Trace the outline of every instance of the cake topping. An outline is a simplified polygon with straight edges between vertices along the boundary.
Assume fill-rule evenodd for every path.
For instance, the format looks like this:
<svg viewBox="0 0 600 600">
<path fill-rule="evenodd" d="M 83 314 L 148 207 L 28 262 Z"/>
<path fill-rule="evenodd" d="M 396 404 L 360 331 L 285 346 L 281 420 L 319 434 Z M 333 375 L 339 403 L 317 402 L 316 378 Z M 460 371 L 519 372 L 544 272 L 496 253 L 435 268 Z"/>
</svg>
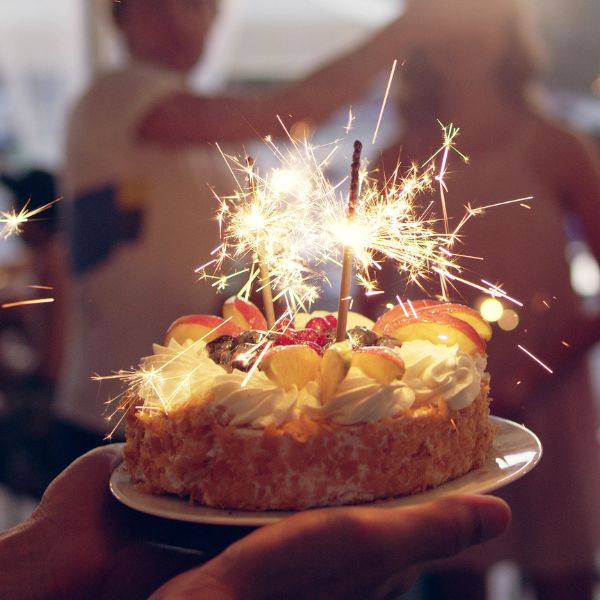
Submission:
<svg viewBox="0 0 600 600">
<path fill-rule="evenodd" d="M 394 306 L 374 324 L 360 315 L 351 312 L 346 341 L 334 342 L 336 318 L 323 312 L 311 315 L 297 315 L 294 321 L 285 317 L 279 318 L 272 330 L 250 329 L 249 322 L 262 323 L 255 306 L 248 301 L 236 302 L 230 299 L 226 304 L 231 314 L 226 318 L 209 315 L 188 315 L 179 319 L 169 328 L 166 347 L 155 346 L 154 356 L 143 360 L 136 391 L 143 398 L 145 407 L 170 409 L 188 402 L 205 402 L 225 424 L 255 428 L 276 425 L 306 415 L 314 419 L 329 419 L 345 424 L 372 422 L 424 405 L 444 402 L 454 411 L 470 405 L 479 393 L 485 367 L 485 327 L 478 326 L 468 309 L 462 312 L 455 304 L 425 301 L 412 302 L 412 315 Z M 468 315 L 465 319 L 455 317 L 458 313 Z"/>
</svg>

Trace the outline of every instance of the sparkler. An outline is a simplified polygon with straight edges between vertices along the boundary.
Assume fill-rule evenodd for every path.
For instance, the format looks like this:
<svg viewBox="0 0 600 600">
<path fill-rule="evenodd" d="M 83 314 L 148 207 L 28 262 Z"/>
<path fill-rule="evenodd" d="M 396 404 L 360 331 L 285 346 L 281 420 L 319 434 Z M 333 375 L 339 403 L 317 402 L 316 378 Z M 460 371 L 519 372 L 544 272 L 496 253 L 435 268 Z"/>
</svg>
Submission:
<svg viewBox="0 0 600 600">
<path fill-rule="evenodd" d="M 342 267 L 344 289 L 340 292 L 342 320 L 349 301 L 348 273 L 354 269 L 357 281 L 368 295 L 378 294 L 376 273 L 385 261 L 391 262 L 402 276 L 421 287 L 434 274 L 439 275 L 443 297 L 447 297 L 447 284 L 454 281 L 489 290 L 460 276 L 459 256 L 451 250 L 466 222 L 492 206 L 477 208 L 465 207 L 465 215 L 452 231 L 450 227 L 444 199 L 445 178 L 450 150 L 467 160 L 453 145 L 459 129 L 442 126 L 444 141 L 442 147 L 420 168 L 413 164 L 402 176 L 399 165 L 382 187 L 357 165 L 353 172 L 356 189 L 361 188 L 361 205 L 349 211 L 348 202 L 338 191 L 346 179 L 334 184 L 328 181 L 323 171 L 338 148 L 337 143 L 317 148 L 289 137 L 291 148 L 288 152 L 281 150 L 267 137 L 267 144 L 281 164 L 260 178 L 248 162 L 223 154 L 240 190 L 232 196 L 221 199 L 218 219 L 222 232 L 222 242 L 213 252 L 213 259 L 198 269 L 201 278 L 211 280 L 217 289 L 224 289 L 236 276 L 245 275 L 247 279 L 241 293 L 248 296 L 254 283 L 258 281 L 267 307 L 271 304 L 267 294 L 273 289 L 273 302 L 283 297 L 290 313 L 305 309 L 318 298 L 320 289 L 329 283 L 326 273 L 327 266 Z M 421 194 L 433 191 L 435 182 L 439 186 L 442 218 L 434 216 L 432 199 L 421 210 L 415 201 Z M 224 276 L 226 262 L 236 263 L 247 255 L 252 256 L 252 265 Z M 441 168 L 436 172 L 434 160 L 439 153 L 442 157 Z M 242 183 L 236 175 L 239 171 L 252 186 Z M 316 154 L 324 150 L 327 155 L 319 161 Z M 439 222 L 443 222 L 443 232 L 437 231 Z M 523 198 L 509 202 L 524 202 Z"/>
<path fill-rule="evenodd" d="M 353 259 L 351 248 L 349 245 L 345 245 L 343 251 L 342 267 L 340 288 L 338 304 L 338 309 L 336 339 L 337 343 L 346 339 L 347 319 L 349 309 Z M 351 176 L 349 192 L 347 217 L 350 226 L 351 226 L 356 214 L 359 192 L 360 161 L 362 149 L 362 143 L 359 141 L 355 141 L 351 167 Z"/>
<path fill-rule="evenodd" d="M 283 298 L 291 313 L 306 308 L 318 298 L 324 275 L 312 268 L 322 262 L 320 244 L 317 239 L 317 228 L 311 226 L 315 219 L 316 207 L 322 204 L 322 197 L 335 192 L 325 178 L 322 169 L 335 148 L 319 163 L 314 154 L 314 149 L 307 143 L 302 144 L 294 143 L 290 153 L 284 153 L 266 139 L 280 163 L 279 167 L 272 169 L 262 178 L 247 163 L 232 156 L 223 155 L 238 184 L 238 192 L 232 196 L 219 199 L 220 207 L 217 219 L 221 228 L 221 244 L 213 252 L 214 258 L 197 270 L 199 277 L 213 282 L 213 286 L 222 289 L 238 275 L 245 275 L 247 279 L 240 293 L 248 296 L 255 281 L 261 279 L 261 289 L 272 288 L 273 301 Z M 253 257 L 250 268 L 236 270 L 233 274 L 225 275 L 227 263 L 235 264 L 248 256 Z M 252 181 L 252 189 L 238 181 L 237 173 L 242 173 L 247 181 Z M 270 283 L 266 287 L 266 274 Z"/>
<path fill-rule="evenodd" d="M 55 200 L 35 209 L 29 210 L 28 208 L 29 202 L 28 200 L 18 213 L 14 208 L 9 211 L 0 212 L 0 239 L 5 239 L 12 235 L 18 235 L 22 230 L 23 225 L 28 222 L 34 217 L 46 210 L 58 201 L 58 199 Z"/>
<path fill-rule="evenodd" d="M 257 259 L 260 275 L 260 287 L 262 295 L 265 315 L 268 329 L 272 329 L 275 323 L 275 316 L 273 299 L 269 273 L 264 257 L 264 242 L 257 249 Z M 255 202 L 257 193 L 256 188 L 254 168 L 254 160 L 249 157 L 247 161 L 249 171 L 248 178 L 248 182 L 250 193 L 251 201 Z"/>
</svg>

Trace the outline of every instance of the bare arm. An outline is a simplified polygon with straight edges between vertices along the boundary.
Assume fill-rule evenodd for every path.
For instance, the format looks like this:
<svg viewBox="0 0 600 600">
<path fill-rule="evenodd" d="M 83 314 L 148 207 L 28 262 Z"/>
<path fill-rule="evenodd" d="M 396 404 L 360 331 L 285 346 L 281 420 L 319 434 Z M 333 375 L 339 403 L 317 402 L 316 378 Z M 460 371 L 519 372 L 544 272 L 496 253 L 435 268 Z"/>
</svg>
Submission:
<svg viewBox="0 0 600 600">
<path fill-rule="evenodd" d="M 600 237 L 598 231 L 600 224 L 600 155 L 592 140 L 556 125 L 543 122 L 538 133 L 536 165 L 540 179 L 547 180 L 558 190 L 566 209 L 572 212 L 580 221 L 590 247 L 596 258 L 600 263 Z"/>
<path fill-rule="evenodd" d="M 319 124 L 338 107 L 348 104 L 359 96 L 382 70 L 391 67 L 394 60 L 406 45 L 410 28 L 405 19 L 400 18 L 379 31 L 364 44 L 316 71 L 303 80 L 288 86 L 284 90 L 267 95 L 239 98 L 218 97 L 208 98 L 186 94 L 174 95 L 152 109 L 142 120 L 139 127 L 139 134 L 144 140 L 177 145 L 240 139 L 257 136 L 264 136 L 276 130 L 275 115 L 281 115 L 285 120 L 289 114 L 296 120 L 309 119 Z"/>
<path fill-rule="evenodd" d="M 579 218 L 584 229 L 587 241 L 596 259 L 600 264 L 600 237 L 598 233 L 600 226 L 600 156 L 597 149 L 589 139 L 572 137 L 570 143 L 566 143 L 564 151 L 569 154 L 564 159 L 569 168 L 565 170 L 563 183 L 567 200 L 575 213 Z"/>
</svg>

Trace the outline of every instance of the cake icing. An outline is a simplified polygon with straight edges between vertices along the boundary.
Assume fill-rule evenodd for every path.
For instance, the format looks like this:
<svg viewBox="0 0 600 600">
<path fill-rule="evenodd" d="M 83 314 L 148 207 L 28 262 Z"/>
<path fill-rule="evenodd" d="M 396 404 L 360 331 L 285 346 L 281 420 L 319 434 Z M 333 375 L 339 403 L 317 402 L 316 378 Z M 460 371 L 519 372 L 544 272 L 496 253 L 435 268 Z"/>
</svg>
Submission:
<svg viewBox="0 0 600 600">
<path fill-rule="evenodd" d="M 142 368 L 146 373 L 159 372 L 160 376 L 145 383 L 139 392 L 144 408 L 170 410 L 190 402 L 205 402 L 218 413 L 223 424 L 261 429 L 270 425 L 278 426 L 306 415 L 318 419 L 328 419 L 341 424 L 373 423 L 386 417 L 392 417 L 411 408 L 442 400 L 455 410 L 467 407 L 479 393 L 486 362 L 483 355 L 472 356 L 460 351 L 458 346 L 436 345 L 424 340 L 410 341 L 395 349 L 406 365 L 406 371 L 401 380 L 383 386 L 356 367 L 351 367 L 332 399 L 323 406 L 319 399 L 319 386 L 316 381 L 299 390 L 295 385 L 289 391 L 276 386 L 263 372 L 256 370 L 251 376 L 237 369 L 228 372 L 209 357 L 204 341 L 189 342 L 180 344 L 172 339 L 167 347 L 154 344 L 154 354 L 142 360 Z"/>
</svg>

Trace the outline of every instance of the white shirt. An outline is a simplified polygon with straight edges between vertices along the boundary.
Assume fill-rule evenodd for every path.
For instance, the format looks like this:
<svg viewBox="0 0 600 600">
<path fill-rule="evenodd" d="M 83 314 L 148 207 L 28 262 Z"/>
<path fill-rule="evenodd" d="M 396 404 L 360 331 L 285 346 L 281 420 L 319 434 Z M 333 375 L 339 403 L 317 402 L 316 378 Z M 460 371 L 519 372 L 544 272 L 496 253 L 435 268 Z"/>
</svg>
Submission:
<svg viewBox="0 0 600 600">
<path fill-rule="evenodd" d="M 125 69 L 105 75 L 95 82 L 74 108 L 68 128 L 65 179 L 65 207 L 75 214 L 76 256 L 87 256 L 72 278 L 67 320 L 66 354 L 56 405 L 58 415 L 84 427 L 101 432 L 109 432 L 115 425 L 105 420 L 106 401 L 123 391 L 123 385 L 114 380 L 92 381 L 93 374 L 108 376 L 120 370 L 135 368 L 141 357 L 150 354 L 152 342 L 161 342 L 168 325 L 182 314 L 199 313 L 218 314 L 223 298 L 217 297 L 208 282 L 198 282 L 194 269 L 206 262 L 210 252 L 218 243 L 218 228 L 214 218 L 218 204 L 209 185 L 214 185 L 220 194 L 231 191 L 233 182 L 218 151 L 212 146 L 175 149 L 136 141 L 136 130 L 141 118 L 155 105 L 174 93 L 185 90 L 185 79 L 179 74 L 154 65 L 135 62 Z M 134 224 L 124 238 L 115 231 L 130 221 Z"/>
</svg>

